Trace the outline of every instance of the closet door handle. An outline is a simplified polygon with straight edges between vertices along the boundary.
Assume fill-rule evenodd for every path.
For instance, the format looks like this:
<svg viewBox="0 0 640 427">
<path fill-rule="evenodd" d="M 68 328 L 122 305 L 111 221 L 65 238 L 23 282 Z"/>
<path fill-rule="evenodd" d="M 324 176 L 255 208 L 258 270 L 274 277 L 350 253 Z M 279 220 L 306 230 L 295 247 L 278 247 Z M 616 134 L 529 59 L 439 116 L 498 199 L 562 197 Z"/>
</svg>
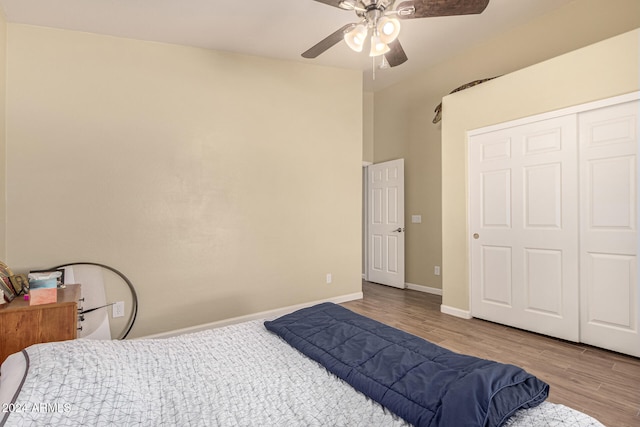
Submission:
<svg viewBox="0 0 640 427">
<path fill-rule="evenodd" d="M 479 239 L 479 235 L 478 233 L 474 233 L 473 236 L 474 239 Z"/>
</svg>

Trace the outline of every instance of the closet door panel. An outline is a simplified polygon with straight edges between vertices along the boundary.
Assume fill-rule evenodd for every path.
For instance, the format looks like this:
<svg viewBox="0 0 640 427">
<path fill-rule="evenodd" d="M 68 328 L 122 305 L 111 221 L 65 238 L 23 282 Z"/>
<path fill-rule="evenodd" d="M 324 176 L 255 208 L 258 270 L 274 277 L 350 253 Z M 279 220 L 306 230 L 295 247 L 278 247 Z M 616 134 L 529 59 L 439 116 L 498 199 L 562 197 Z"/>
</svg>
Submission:
<svg viewBox="0 0 640 427">
<path fill-rule="evenodd" d="M 578 320 L 577 178 L 576 116 L 572 115 L 508 128 L 472 137 L 469 142 L 470 225 L 471 269 L 471 299 L 473 316 L 575 341 L 579 337 Z"/>
<path fill-rule="evenodd" d="M 556 250 L 526 249 L 525 252 L 525 309 L 533 312 L 537 312 L 541 314 L 555 316 L 562 316 L 562 266 L 563 262 L 562 257 L 562 251 Z"/>
<path fill-rule="evenodd" d="M 585 308 L 585 315 L 589 327 L 599 326 L 605 329 L 621 330 L 633 333 L 634 329 L 635 311 L 633 306 L 636 301 L 635 285 L 637 280 L 635 265 L 636 261 L 634 256 L 589 252 L 585 260 L 587 273 L 585 279 L 587 298 L 588 302 Z"/>
<path fill-rule="evenodd" d="M 481 285 L 481 297 L 484 302 L 489 304 L 498 305 L 507 308 L 512 308 L 512 274 L 510 266 L 512 265 L 512 252 L 510 247 L 504 247 L 487 245 L 482 248 L 480 264 L 482 273 L 480 287 Z"/>
<path fill-rule="evenodd" d="M 588 231 L 636 231 L 636 160 L 635 155 L 623 155 L 599 159 L 588 159 L 586 164 L 587 190 L 585 194 L 587 205 Z"/>
<path fill-rule="evenodd" d="M 562 228 L 561 208 L 562 206 L 562 167 L 561 163 L 549 163 L 524 168 L 524 198 L 525 202 L 524 211 L 525 216 L 524 227 L 528 229 L 551 229 L 558 230 Z"/>
<path fill-rule="evenodd" d="M 580 250 L 581 278 L 581 341 L 590 344 L 633 355 L 640 356 L 640 330 L 638 290 L 638 163 L 637 154 L 639 141 L 638 134 L 638 113 L 640 106 L 638 100 L 579 114 L 581 198 L 581 243 Z"/>
</svg>

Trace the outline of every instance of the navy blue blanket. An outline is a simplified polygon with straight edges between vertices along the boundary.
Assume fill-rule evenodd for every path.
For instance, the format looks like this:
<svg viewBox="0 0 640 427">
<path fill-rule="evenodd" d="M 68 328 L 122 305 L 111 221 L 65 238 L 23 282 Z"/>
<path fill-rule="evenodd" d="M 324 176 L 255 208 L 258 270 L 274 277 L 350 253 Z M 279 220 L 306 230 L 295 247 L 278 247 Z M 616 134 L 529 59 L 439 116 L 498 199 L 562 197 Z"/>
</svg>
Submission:
<svg viewBox="0 0 640 427">
<path fill-rule="evenodd" d="M 302 353 L 324 365 L 327 369 L 369 397 L 416 426 L 446 427 L 465 426 L 500 426 L 518 409 L 537 406 L 547 398 L 550 386 L 518 367 L 455 353 L 422 339 L 355 313 L 335 304 L 324 303 L 264 323 L 267 329 L 277 334 Z"/>
</svg>

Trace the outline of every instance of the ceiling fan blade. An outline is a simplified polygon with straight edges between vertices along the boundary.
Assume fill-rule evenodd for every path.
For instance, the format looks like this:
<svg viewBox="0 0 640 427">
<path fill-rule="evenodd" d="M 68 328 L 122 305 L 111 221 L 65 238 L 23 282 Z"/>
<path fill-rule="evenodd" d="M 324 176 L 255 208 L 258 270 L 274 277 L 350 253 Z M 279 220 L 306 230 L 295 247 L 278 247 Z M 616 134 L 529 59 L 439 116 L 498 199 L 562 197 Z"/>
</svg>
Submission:
<svg viewBox="0 0 640 427">
<path fill-rule="evenodd" d="M 389 64 L 390 68 L 401 64 L 408 60 L 407 56 L 402 47 L 398 39 L 396 39 L 388 45 L 390 49 L 390 51 L 384 54 L 385 58 Z"/>
<path fill-rule="evenodd" d="M 332 6 L 336 7 L 340 7 L 339 4 L 343 1 L 341 0 L 314 0 L 318 2 L 319 2 Z"/>
<path fill-rule="evenodd" d="M 397 5 L 396 10 L 400 10 L 406 8 L 415 7 L 415 12 L 407 15 L 400 13 L 398 17 L 402 19 L 410 19 L 431 17 L 477 14 L 482 13 L 488 5 L 489 0 L 410 0 L 401 2 Z"/>
<path fill-rule="evenodd" d="M 352 23 L 345 25 L 303 53 L 302 52 L 302 57 L 312 59 L 310 58 L 315 58 L 339 42 L 343 40 L 344 33 L 349 31 L 354 28 L 358 24 Z"/>
</svg>

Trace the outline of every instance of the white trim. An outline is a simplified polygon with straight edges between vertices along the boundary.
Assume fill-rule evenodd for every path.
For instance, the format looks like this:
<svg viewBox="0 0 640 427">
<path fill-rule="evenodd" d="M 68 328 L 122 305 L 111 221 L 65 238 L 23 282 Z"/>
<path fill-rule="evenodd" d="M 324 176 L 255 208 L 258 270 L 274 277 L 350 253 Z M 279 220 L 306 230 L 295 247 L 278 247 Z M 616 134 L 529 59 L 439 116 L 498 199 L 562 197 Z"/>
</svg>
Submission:
<svg viewBox="0 0 640 427">
<path fill-rule="evenodd" d="M 471 312 L 468 310 L 463 310 L 453 307 L 447 306 L 442 304 L 440 307 L 440 311 L 445 314 L 451 315 L 457 317 L 465 319 L 471 319 L 472 317 Z"/>
<path fill-rule="evenodd" d="M 365 167 L 373 164 L 372 162 L 366 161 L 362 161 L 362 166 Z"/>
<path fill-rule="evenodd" d="M 309 302 L 261 312 L 231 318 L 204 324 L 189 327 L 140 337 L 135 339 L 167 338 L 189 333 L 212 329 L 253 320 L 265 319 L 267 320 L 276 318 L 290 313 L 303 308 L 308 307 L 325 302 L 332 302 L 337 304 L 354 300 L 363 299 L 363 292 L 356 292 L 356 293 L 339 296 L 317 301 Z"/>
<path fill-rule="evenodd" d="M 443 296 L 442 295 L 442 289 L 430 287 L 423 285 L 415 284 L 406 282 L 405 285 L 407 289 L 413 290 L 426 293 Z"/>
<path fill-rule="evenodd" d="M 567 115 L 574 114 L 622 103 L 633 101 L 640 99 L 640 91 L 637 91 L 621 95 L 573 106 L 530 116 L 480 128 L 468 131 L 467 137 L 475 136 L 481 134 L 491 132 L 508 128 L 559 117 Z"/>
</svg>

